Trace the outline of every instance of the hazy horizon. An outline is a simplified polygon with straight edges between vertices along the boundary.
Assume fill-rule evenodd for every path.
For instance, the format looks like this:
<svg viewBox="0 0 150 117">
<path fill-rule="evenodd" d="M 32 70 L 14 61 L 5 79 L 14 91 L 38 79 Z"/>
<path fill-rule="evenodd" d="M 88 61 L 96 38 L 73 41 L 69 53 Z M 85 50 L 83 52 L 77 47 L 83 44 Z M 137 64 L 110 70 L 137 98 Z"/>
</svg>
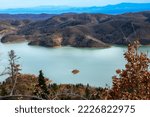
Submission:
<svg viewBox="0 0 150 117">
<path fill-rule="evenodd" d="M 18 0 L 0 0 L 0 9 L 4 9 L 21 8 L 28 8 L 32 7 L 47 6 L 62 6 L 79 7 L 88 7 L 97 6 L 101 7 L 102 6 L 113 5 L 123 3 L 150 3 L 150 0 L 135 0 L 131 2 L 130 0 L 104 0 L 106 1 L 100 0 L 85 0 L 87 1 L 81 0 L 60 0 L 62 1 L 58 0 L 53 1 L 51 0 L 31 0 L 33 1 L 28 0 L 24 1 Z"/>
</svg>

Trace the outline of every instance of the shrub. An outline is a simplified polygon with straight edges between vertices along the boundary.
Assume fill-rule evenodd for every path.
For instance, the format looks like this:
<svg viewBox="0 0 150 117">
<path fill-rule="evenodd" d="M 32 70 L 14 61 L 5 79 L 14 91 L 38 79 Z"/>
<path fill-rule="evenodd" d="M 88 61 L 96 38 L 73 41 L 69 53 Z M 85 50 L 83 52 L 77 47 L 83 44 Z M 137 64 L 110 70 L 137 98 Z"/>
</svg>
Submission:
<svg viewBox="0 0 150 117">
<path fill-rule="evenodd" d="M 121 69 L 116 70 L 116 73 L 119 75 L 113 77 L 113 85 L 112 89 L 110 93 L 112 99 L 146 99 L 150 99 L 150 72 L 149 70 L 150 58 L 148 58 L 148 55 L 144 53 L 138 53 L 138 49 L 140 45 L 138 41 L 135 41 L 132 45 L 130 44 L 129 43 L 128 50 L 124 55 L 125 59 L 127 60 L 127 64 L 125 65 L 125 69 L 123 70 L 119 70 Z"/>
</svg>

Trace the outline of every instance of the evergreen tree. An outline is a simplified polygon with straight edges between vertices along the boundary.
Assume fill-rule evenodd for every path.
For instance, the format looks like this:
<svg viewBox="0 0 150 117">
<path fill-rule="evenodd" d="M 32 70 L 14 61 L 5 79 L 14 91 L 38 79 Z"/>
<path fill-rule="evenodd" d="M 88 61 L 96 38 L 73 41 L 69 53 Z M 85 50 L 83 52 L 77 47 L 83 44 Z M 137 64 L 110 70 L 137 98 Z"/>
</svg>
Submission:
<svg viewBox="0 0 150 117">
<path fill-rule="evenodd" d="M 33 93 L 35 95 L 42 97 L 44 99 L 48 99 L 48 97 L 49 93 L 48 88 L 46 84 L 44 76 L 42 70 L 40 70 L 39 73 L 38 81 L 38 85 L 36 85 L 35 90 Z"/>
<path fill-rule="evenodd" d="M 42 70 L 39 71 L 39 76 L 38 80 L 40 88 L 42 89 L 45 94 L 49 94 L 49 93 L 45 80 Z"/>
</svg>

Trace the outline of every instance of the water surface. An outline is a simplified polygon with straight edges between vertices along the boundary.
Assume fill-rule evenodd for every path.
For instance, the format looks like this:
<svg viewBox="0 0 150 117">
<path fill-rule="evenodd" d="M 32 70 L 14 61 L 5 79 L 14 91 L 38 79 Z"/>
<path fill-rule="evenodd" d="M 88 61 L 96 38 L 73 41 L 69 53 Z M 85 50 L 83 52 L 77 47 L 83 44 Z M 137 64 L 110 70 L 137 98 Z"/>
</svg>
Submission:
<svg viewBox="0 0 150 117">
<path fill-rule="evenodd" d="M 116 75 L 115 70 L 119 68 L 123 69 L 126 62 L 123 57 L 123 53 L 126 51 L 126 47 L 113 46 L 113 47 L 105 49 L 88 49 L 68 47 L 56 48 L 48 48 L 36 46 L 28 46 L 27 43 L 17 43 L 13 44 L 0 44 L 0 60 L 1 66 L 0 68 L 1 70 L 8 65 L 8 51 L 13 50 L 15 50 L 16 54 L 22 58 L 18 61 L 21 65 L 22 69 L 22 73 L 27 73 L 34 74 L 38 75 L 38 70 L 43 70 L 45 77 L 47 77 L 53 81 L 53 82 L 61 84 L 68 83 L 74 83 L 72 84 L 81 83 L 86 84 L 88 83 L 93 86 L 105 86 L 107 83 L 110 87 L 111 86 L 112 78 L 112 76 Z M 141 50 L 146 52 L 150 50 L 150 46 L 146 46 L 141 48 Z M 75 69 L 81 70 L 80 71 L 80 73 L 75 75 L 70 72 Z M 4 80 L 3 76 L 0 80 Z"/>
</svg>

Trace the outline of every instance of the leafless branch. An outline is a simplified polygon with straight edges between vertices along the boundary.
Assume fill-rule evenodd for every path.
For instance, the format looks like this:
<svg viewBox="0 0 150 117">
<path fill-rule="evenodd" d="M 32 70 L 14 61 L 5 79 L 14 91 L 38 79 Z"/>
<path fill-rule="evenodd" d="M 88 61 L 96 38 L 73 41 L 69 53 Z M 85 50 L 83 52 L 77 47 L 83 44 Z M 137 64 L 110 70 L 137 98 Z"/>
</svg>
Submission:
<svg viewBox="0 0 150 117">
<path fill-rule="evenodd" d="M 0 75 L 1 76 L 9 74 L 7 72 L 7 68 L 5 68 Z"/>
</svg>

